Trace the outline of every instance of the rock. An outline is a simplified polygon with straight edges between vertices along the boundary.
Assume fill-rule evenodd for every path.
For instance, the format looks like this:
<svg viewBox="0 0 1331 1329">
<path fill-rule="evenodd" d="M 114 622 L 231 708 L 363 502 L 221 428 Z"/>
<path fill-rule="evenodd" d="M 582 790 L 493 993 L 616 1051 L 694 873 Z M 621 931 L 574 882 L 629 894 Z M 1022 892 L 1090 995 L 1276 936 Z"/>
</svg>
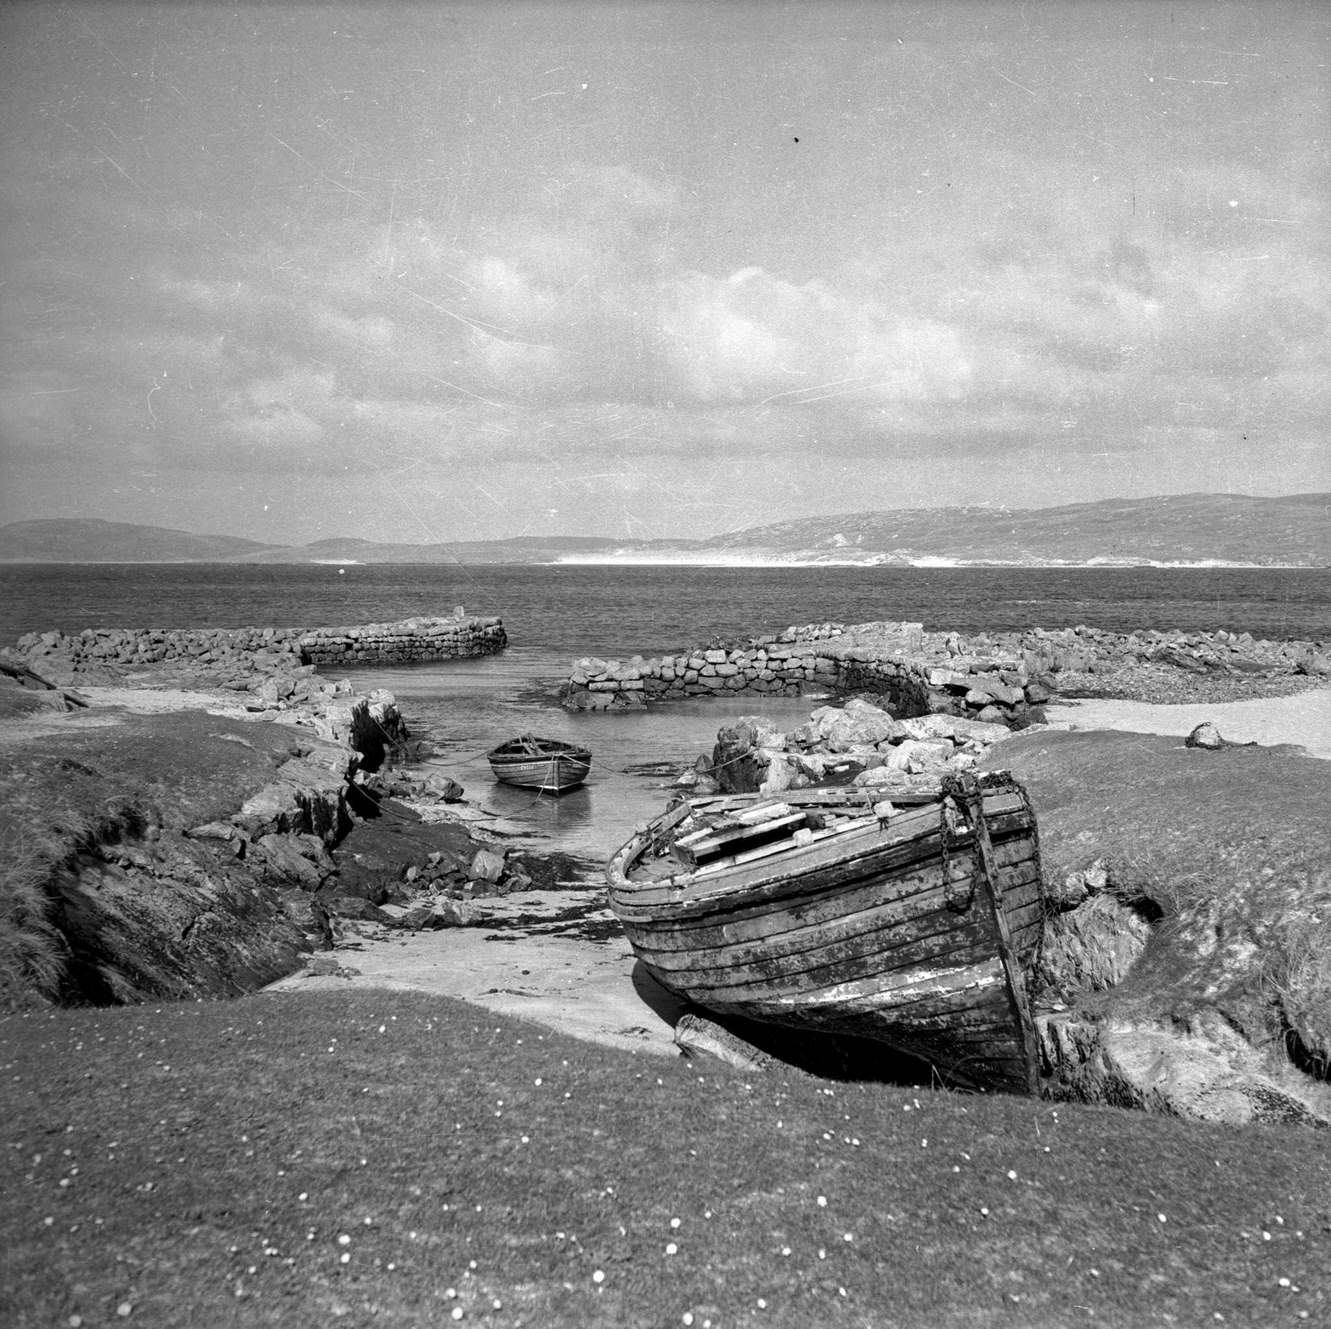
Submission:
<svg viewBox="0 0 1331 1329">
<path fill-rule="evenodd" d="M 1214 1010 L 1182 1025 L 1120 1018 L 1089 1020 L 1060 1014 L 1037 1015 L 1035 1023 L 1050 1096 L 1134 1108 L 1225 1125 L 1286 1124 L 1331 1127 L 1331 1089 L 1259 1053 Z"/>
<path fill-rule="evenodd" d="M 1185 746 L 1192 748 L 1199 748 L 1211 750 L 1217 750 L 1225 747 L 1225 741 L 1221 736 L 1217 727 L 1212 722 L 1205 722 L 1195 727 L 1185 740 Z"/>
<path fill-rule="evenodd" d="M 945 740 L 932 741 L 913 739 L 906 739 L 895 747 L 892 754 L 894 761 L 904 761 L 906 771 L 915 774 L 939 770 L 947 766 L 956 751 L 952 743 Z"/>
<path fill-rule="evenodd" d="M 904 719 L 899 723 L 906 737 L 923 740 L 947 739 L 959 744 L 971 742 L 989 745 L 1010 737 L 1012 731 L 1007 725 L 999 723 L 988 723 L 965 717 L 942 714 L 929 715 Z"/>
<path fill-rule="evenodd" d="M 262 862 L 274 885 L 294 885 L 304 890 L 317 890 L 325 874 L 305 855 L 296 837 L 282 834 L 270 834 L 257 838 L 253 843 L 250 860 Z"/>
<path fill-rule="evenodd" d="M 434 797 L 446 803 L 453 803 L 462 801 L 465 795 L 464 789 L 458 782 L 447 777 L 431 774 L 424 781 L 424 790 Z"/>
<path fill-rule="evenodd" d="M 489 849 L 481 848 L 475 855 L 468 870 L 468 877 L 475 882 L 497 883 L 504 874 L 505 865 L 502 853 L 497 853 Z"/>
<path fill-rule="evenodd" d="M 711 760 L 711 774 L 723 792 L 756 792 L 767 776 L 774 752 L 781 752 L 786 738 L 771 722 L 762 717 L 745 716 L 719 729 Z"/>
<path fill-rule="evenodd" d="M 810 722 L 822 743 L 830 752 L 845 752 L 859 746 L 872 747 L 881 743 L 898 741 L 907 735 L 902 723 L 887 712 L 857 698 L 853 698 L 840 708 L 827 706 L 817 708 L 811 715 Z"/>
<path fill-rule="evenodd" d="M 705 1053 L 743 1070 L 766 1070 L 777 1064 L 774 1057 L 713 1021 L 692 1013 L 687 1013 L 680 1017 L 674 1031 L 674 1041 L 684 1055 L 689 1056 Z"/>
<path fill-rule="evenodd" d="M 1150 921 L 1142 914 L 1108 894 L 1094 894 L 1074 908 L 1048 921 L 1035 978 L 1042 988 L 1063 998 L 1078 991 L 1102 991 L 1121 983 L 1145 949 L 1153 930 Z"/>
</svg>

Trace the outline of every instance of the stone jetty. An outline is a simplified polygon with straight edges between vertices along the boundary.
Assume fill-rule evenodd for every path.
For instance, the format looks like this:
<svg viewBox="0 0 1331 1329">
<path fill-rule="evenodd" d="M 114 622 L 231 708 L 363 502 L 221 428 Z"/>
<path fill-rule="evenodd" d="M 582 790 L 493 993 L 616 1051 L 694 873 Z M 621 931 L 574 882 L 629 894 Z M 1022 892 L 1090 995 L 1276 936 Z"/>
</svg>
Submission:
<svg viewBox="0 0 1331 1329">
<path fill-rule="evenodd" d="M 852 625 L 826 623 L 792 627 L 775 636 L 753 638 L 743 645 L 705 647 L 652 659 L 635 656 L 624 662 L 585 657 L 574 662 L 563 701 L 570 710 L 627 709 L 684 698 L 740 692 L 771 695 L 799 695 L 810 690 L 834 693 L 870 692 L 879 695 L 897 717 L 944 714 L 1012 726 L 1057 693 L 1063 679 L 1154 666 L 1192 676 L 1331 676 L 1331 655 L 1325 642 L 1259 642 L 1248 634 L 1163 632 L 1117 633 L 1086 627 L 964 637 L 956 632 L 929 632 L 919 623 L 885 621 Z"/>
<path fill-rule="evenodd" d="M 202 669 L 214 673 L 253 671 L 274 675 L 309 666 L 322 668 L 367 665 L 405 665 L 497 653 L 508 643 L 501 618 L 468 616 L 460 606 L 447 617 L 415 617 L 399 621 L 355 626 L 303 628 L 171 629 L 92 628 L 76 633 L 46 632 L 28 634 L 18 640 L 15 651 L 28 667 L 48 678 L 76 680 L 90 673 L 121 674 L 141 667 L 168 666 Z"/>
</svg>

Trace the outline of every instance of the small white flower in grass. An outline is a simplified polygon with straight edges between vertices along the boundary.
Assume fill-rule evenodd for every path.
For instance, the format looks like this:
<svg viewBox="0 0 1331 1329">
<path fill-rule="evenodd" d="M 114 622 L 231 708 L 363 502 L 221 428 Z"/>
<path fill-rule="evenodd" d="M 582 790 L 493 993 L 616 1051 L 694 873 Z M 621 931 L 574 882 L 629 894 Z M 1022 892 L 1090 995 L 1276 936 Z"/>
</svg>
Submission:
<svg viewBox="0 0 1331 1329">
<path fill-rule="evenodd" d="M 1014 1170 L 1008 1170 L 1007 1175 L 1008 1179 L 1015 1181 L 1018 1177 L 1018 1173 Z"/>
<path fill-rule="evenodd" d="M 987 1217 L 989 1216 L 990 1211 L 988 1207 L 981 1207 L 979 1211 L 982 1216 Z"/>
<path fill-rule="evenodd" d="M 781 1255 L 784 1257 L 789 1257 L 792 1253 L 791 1248 L 787 1246 L 783 1246 L 781 1249 Z"/>
<path fill-rule="evenodd" d="M 672 1229 L 678 1229 L 681 1225 L 681 1220 L 677 1217 L 672 1217 L 669 1224 Z"/>
<path fill-rule="evenodd" d="M 116 1309 L 117 1315 L 123 1318 L 129 1317 L 133 1311 L 133 1307 L 131 1303 L 127 1301 L 119 1304 Z"/>
<path fill-rule="evenodd" d="M 816 1199 L 817 1206 L 825 1208 L 827 1204 L 827 1200 L 825 1196 L 819 1195 Z"/>
<path fill-rule="evenodd" d="M 338 1244 L 344 1246 L 350 1244 L 351 1239 L 349 1234 L 343 1233 L 337 1237 Z"/>
<path fill-rule="evenodd" d="M 602 1284 L 605 1279 L 605 1274 L 603 1270 L 598 1269 L 592 1272 L 592 1281 L 596 1284 Z"/>
<path fill-rule="evenodd" d="M 1282 1277 L 1277 1280 L 1278 1287 L 1289 1288 L 1291 1285 L 1291 1280 L 1286 1277 Z"/>
<path fill-rule="evenodd" d="M 1163 1213 L 1157 1213 L 1157 1218 L 1159 1222 L 1164 1223 L 1168 1221 L 1167 1216 Z"/>
<path fill-rule="evenodd" d="M 349 1252 L 343 1252 L 340 1257 L 340 1261 L 343 1265 L 349 1263 L 351 1257 Z"/>
<path fill-rule="evenodd" d="M 668 1256 L 672 1256 L 678 1253 L 678 1245 L 674 1242 L 669 1242 L 665 1247 L 665 1254 Z"/>
<path fill-rule="evenodd" d="M 694 1322 L 694 1317 L 692 1312 L 686 1311 L 681 1315 L 681 1322 L 687 1326 L 691 1326 Z"/>
<path fill-rule="evenodd" d="M 826 1260 L 826 1251 L 824 1248 L 820 1248 L 817 1253 L 820 1260 Z"/>
<path fill-rule="evenodd" d="M 852 1233 L 846 1232 L 848 1233 L 843 1234 L 843 1240 L 847 1243 L 853 1242 L 854 1238 Z"/>
<path fill-rule="evenodd" d="M 460 1306 L 455 1306 L 451 1311 L 451 1318 L 454 1320 L 461 1320 L 464 1316 L 464 1309 Z"/>
<path fill-rule="evenodd" d="M 767 1303 L 765 1299 L 761 1297 L 757 1299 L 756 1304 L 757 1308 L 761 1310 L 767 1308 Z"/>
</svg>

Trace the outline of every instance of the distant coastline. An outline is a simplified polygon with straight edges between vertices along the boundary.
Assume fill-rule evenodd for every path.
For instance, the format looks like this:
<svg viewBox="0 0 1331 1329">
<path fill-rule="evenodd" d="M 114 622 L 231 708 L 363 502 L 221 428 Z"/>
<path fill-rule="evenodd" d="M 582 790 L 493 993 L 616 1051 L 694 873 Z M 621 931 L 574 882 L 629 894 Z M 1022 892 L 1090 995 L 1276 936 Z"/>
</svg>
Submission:
<svg viewBox="0 0 1331 1329">
<path fill-rule="evenodd" d="M 741 555 L 727 556 L 713 553 L 677 554 L 626 553 L 618 555 L 568 556 L 541 562 L 541 566 L 683 566 L 725 568 L 807 568 L 830 567 L 907 569 L 912 568 L 938 570 L 953 568 L 1069 569 L 1078 570 L 1146 568 L 1158 569 L 1315 570 L 1318 565 L 1295 563 L 1264 563 L 1209 559 L 1193 561 L 1169 561 L 1099 558 L 1084 562 L 1044 560 L 972 560 L 927 556 L 914 559 L 890 559 L 884 558 L 846 559 L 826 558 L 807 559 Z"/>
<path fill-rule="evenodd" d="M 973 507 L 854 512 L 791 518 L 699 538 L 569 534 L 496 536 L 482 539 L 443 539 L 422 543 L 341 535 L 292 544 L 94 519 L 33 519 L 0 526 L 0 563 L 197 563 L 357 565 L 380 564 L 651 566 L 738 568 L 827 567 L 868 568 L 1182 568 L 1199 569 L 1320 568 L 1331 566 L 1331 492 L 1270 497 L 1196 494 L 1023 509 Z"/>
</svg>

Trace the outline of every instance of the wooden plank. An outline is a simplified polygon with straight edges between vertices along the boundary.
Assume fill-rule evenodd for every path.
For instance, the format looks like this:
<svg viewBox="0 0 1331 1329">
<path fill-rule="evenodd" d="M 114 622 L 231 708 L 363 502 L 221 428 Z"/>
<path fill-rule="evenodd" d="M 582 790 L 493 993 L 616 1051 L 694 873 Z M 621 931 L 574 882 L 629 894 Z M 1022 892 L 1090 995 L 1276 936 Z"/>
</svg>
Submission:
<svg viewBox="0 0 1331 1329">
<path fill-rule="evenodd" d="M 983 869 L 981 878 L 992 913 L 1000 948 L 1014 1019 L 1020 1031 L 1027 1062 L 1027 1089 L 1032 1096 L 1038 1093 L 1039 1062 L 1033 1023 L 1029 1011 L 1025 977 L 1016 959 L 997 880 L 997 868 L 980 796 L 977 792 L 966 808 L 974 829 Z"/>
<path fill-rule="evenodd" d="M 842 908 L 833 913 L 832 902 L 822 902 L 822 907 L 779 921 L 769 919 L 769 926 L 749 928 L 743 935 L 724 923 L 688 944 L 677 938 L 644 937 L 642 950 L 663 968 L 681 972 L 698 972 L 766 961 L 777 961 L 843 944 L 858 937 L 864 946 L 877 945 L 885 951 L 901 949 L 956 930 L 966 918 L 945 905 L 944 891 L 939 883 L 912 901 L 918 908 L 903 918 L 895 901 L 870 902 L 872 895 L 834 902 Z M 1022 922 L 1039 918 L 1037 901 L 1022 916 Z M 1021 870 L 1034 874 L 1035 862 L 1028 860 Z"/>
<path fill-rule="evenodd" d="M 791 877 L 788 891 L 779 896 L 776 892 L 719 894 L 707 902 L 692 900 L 683 888 L 658 887 L 652 890 L 610 891 L 612 904 L 624 922 L 638 922 L 666 934 L 677 934 L 685 945 L 692 930 L 714 926 L 720 921 L 735 924 L 766 917 L 775 910 L 807 906 L 818 907 L 853 891 L 873 891 L 875 901 L 906 899 L 926 883 L 943 886 L 941 847 L 935 840 L 931 853 L 921 853 L 915 862 L 899 863 L 895 852 L 857 860 L 844 871 L 822 875 L 818 880 Z M 996 860 L 1003 869 L 1033 860 L 1034 845 L 1023 839 L 1010 841 L 995 848 Z M 974 850 L 965 850 L 949 855 L 949 882 L 965 882 L 974 870 Z"/>
<path fill-rule="evenodd" d="M 795 830 L 805 826 L 807 813 L 801 810 L 751 823 L 704 832 L 675 842 L 673 853 L 688 864 L 696 865 L 716 856 L 754 847 L 777 838 L 784 844 L 793 844 L 792 835 Z"/>
</svg>

